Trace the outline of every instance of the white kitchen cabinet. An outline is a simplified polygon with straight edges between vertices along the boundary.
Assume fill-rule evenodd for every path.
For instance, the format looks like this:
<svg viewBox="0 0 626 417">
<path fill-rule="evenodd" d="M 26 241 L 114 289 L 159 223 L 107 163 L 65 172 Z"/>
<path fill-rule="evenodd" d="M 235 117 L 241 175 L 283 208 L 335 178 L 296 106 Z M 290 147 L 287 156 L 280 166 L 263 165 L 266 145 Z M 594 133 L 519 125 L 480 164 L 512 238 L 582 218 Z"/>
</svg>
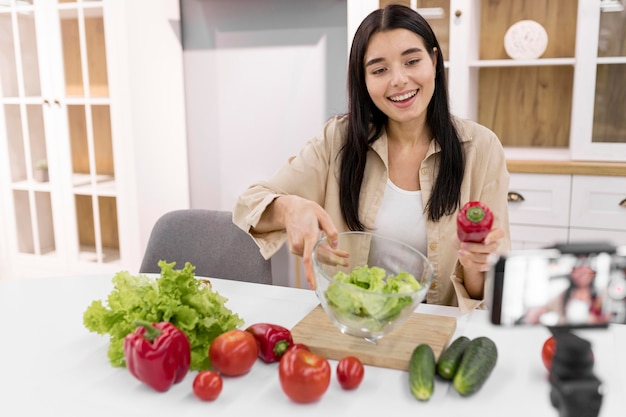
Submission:
<svg viewBox="0 0 626 417">
<path fill-rule="evenodd" d="M 529 225 L 568 227 L 569 223 L 570 196 L 572 179 L 570 175 L 545 175 L 523 174 L 513 174 L 510 181 L 509 192 L 509 210 L 511 222 L 516 224 Z"/>
<path fill-rule="evenodd" d="M 510 159 L 554 159 L 616 161 L 626 162 L 626 120 L 623 116 L 623 101 L 626 91 L 626 11 L 610 11 L 602 0 L 582 0 L 514 1 L 504 2 L 451 0 L 450 92 L 455 111 L 461 116 L 468 117 L 492 129 L 501 138 Z M 547 32 L 548 42 L 546 51 L 537 59 L 511 59 L 506 52 L 503 40 L 509 27 L 517 22 L 529 19 L 540 23 Z"/>
<path fill-rule="evenodd" d="M 624 103 L 626 99 L 626 3 L 622 0 L 579 0 L 576 52 L 570 145 L 572 160 L 626 161 L 626 119 L 624 115 Z"/>
<path fill-rule="evenodd" d="M 573 175 L 570 221 L 570 240 L 597 239 L 603 237 L 608 240 L 612 240 L 617 244 L 626 245 L 626 177 L 589 176 L 585 175 Z"/>
<path fill-rule="evenodd" d="M 493 130 L 502 141 L 509 159 L 582 160 L 626 162 L 626 122 L 623 105 L 626 94 L 626 11 L 620 9 L 624 2 L 617 0 L 534 0 L 530 1 L 450 0 L 348 0 L 348 18 L 350 42 L 361 19 L 374 8 L 391 3 L 404 3 L 420 10 L 429 22 L 439 39 L 446 63 L 452 109 L 455 114 L 477 121 Z M 532 20 L 544 27 L 548 39 L 546 49 L 538 58 L 512 59 L 507 52 L 504 40 L 509 27 L 523 20 Z M 518 38 L 522 47 L 531 44 L 521 39 L 533 39 L 535 34 L 530 32 Z"/>
<path fill-rule="evenodd" d="M 1 276 L 24 277 L 94 271 L 137 270 L 152 226 L 159 216 L 169 210 L 188 207 L 189 201 L 180 28 L 178 1 L 118 0 L 7 0 L 0 3 L 0 229 L 10 265 L 2 265 Z M 46 162 L 49 178 L 41 183 L 37 166 Z"/>
<path fill-rule="evenodd" d="M 618 245 L 626 245 L 626 177 L 577 175 L 524 174 L 514 173 L 511 177 L 509 197 L 509 206 L 512 246 L 517 249 L 542 247 L 555 243 L 605 240 Z"/>
<path fill-rule="evenodd" d="M 512 174 L 509 189 L 509 208 L 512 248 L 521 249 L 544 247 L 555 243 L 568 241 L 568 235 L 571 182 L 571 175 L 552 175 Z"/>
<path fill-rule="evenodd" d="M 626 177 L 616 177 L 581 175 L 573 175 L 572 180 L 572 203 L 570 224 L 574 227 L 626 231 Z"/>
<path fill-rule="evenodd" d="M 509 189 L 509 211 L 511 232 L 512 248 L 521 249 L 542 247 L 559 242 L 567 242 L 568 236 L 571 183 L 571 175 L 552 175 L 512 174 Z"/>
</svg>

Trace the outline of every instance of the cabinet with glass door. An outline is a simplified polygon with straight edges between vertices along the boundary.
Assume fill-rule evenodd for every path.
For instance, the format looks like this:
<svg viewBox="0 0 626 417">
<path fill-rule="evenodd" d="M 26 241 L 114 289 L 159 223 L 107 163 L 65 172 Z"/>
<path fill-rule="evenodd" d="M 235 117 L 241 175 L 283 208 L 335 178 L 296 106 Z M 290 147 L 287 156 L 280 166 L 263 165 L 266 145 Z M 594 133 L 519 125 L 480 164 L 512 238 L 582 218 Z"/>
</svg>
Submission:
<svg viewBox="0 0 626 417">
<path fill-rule="evenodd" d="M 453 26 L 466 27 L 469 36 L 455 39 L 451 56 L 463 56 L 462 73 L 455 72 L 450 78 L 450 89 L 459 113 L 473 119 L 495 131 L 506 147 L 509 159 L 538 159 L 555 160 L 626 162 L 626 121 L 617 105 L 618 97 L 626 96 L 626 40 L 625 36 L 626 16 L 620 1 L 585 0 L 479 1 L 468 2 L 452 0 L 455 15 L 452 19 Z M 510 45 L 516 41 L 522 43 L 518 48 L 534 48 L 542 35 L 545 47 L 534 51 L 538 56 L 520 58 L 515 56 L 511 57 Z M 529 26 L 518 33 L 516 39 L 511 36 L 513 26 L 519 27 L 520 22 L 537 22 L 540 29 Z M 465 38 L 469 43 L 460 43 Z M 459 37 L 462 33 L 452 32 Z M 505 41 L 508 35 L 510 44 Z"/>
<path fill-rule="evenodd" d="M 122 72 L 130 67 L 125 54 L 132 46 L 132 41 L 123 39 L 128 35 L 128 26 L 122 26 L 134 15 L 118 2 L 81 0 L 1 0 L 0 5 L 0 125 L 5 127 L 0 130 L 0 184 L 3 219 L 0 228 L 9 241 L 7 252 L 13 261 L 12 274 L 19 276 L 26 265 L 30 276 L 89 271 L 113 271 L 136 266 L 142 249 L 137 226 L 143 225 L 143 239 L 151 224 L 142 225 L 135 200 L 140 183 L 134 171 L 137 165 L 134 135 L 145 130 L 136 120 L 130 101 L 133 88 L 127 88 L 128 76 Z M 168 156 L 182 165 L 172 170 L 174 180 L 180 177 L 183 190 L 186 185 L 186 176 L 176 174 L 185 170 L 184 114 L 163 107 L 155 110 L 155 116 L 171 115 L 159 124 L 180 129 L 175 138 L 165 138 L 175 150 Z M 149 216 L 148 222 L 171 207 L 184 207 L 189 203 L 186 191 L 172 193 L 171 202 L 163 204 L 165 196 L 155 199 L 156 212 Z M 144 9 L 146 21 L 162 20 L 152 31 L 172 31 L 164 5 L 178 3 L 169 1 L 156 8 L 157 12 Z M 177 46 L 173 42 L 172 54 L 135 68 L 140 72 L 169 58 L 175 61 L 164 68 L 176 68 Z M 174 89 L 181 93 L 172 104 L 182 105 L 182 74 L 171 72 Z M 152 101 L 152 97 L 132 97 L 141 104 Z M 144 45 L 146 50 L 154 50 L 156 46 Z M 133 2 L 136 6 L 150 2 Z M 113 18 L 120 19 L 114 27 Z"/>
</svg>

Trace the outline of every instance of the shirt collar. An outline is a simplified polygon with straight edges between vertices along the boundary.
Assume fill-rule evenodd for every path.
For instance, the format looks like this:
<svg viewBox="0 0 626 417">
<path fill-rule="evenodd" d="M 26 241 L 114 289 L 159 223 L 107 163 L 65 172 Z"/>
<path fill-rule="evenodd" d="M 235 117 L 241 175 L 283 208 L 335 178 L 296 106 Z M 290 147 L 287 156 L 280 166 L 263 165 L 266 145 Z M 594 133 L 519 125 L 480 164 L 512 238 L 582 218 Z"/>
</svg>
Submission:
<svg viewBox="0 0 626 417">
<path fill-rule="evenodd" d="M 386 167 L 388 168 L 388 138 L 385 128 L 380 137 L 371 145 L 371 149 L 378 154 L 383 161 Z M 469 132 L 466 125 L 460 122 L 460 121 L 456 116 L 452 116 L 452 120 L 458 132 L 461 142 L 468 142 L 472 140 L 473 136 L 472 132 Z M 435 140 L 431 140 L 428 151 L 425 156 L 425 159 L 441 151 L 440 145 Z"/>
</svg>

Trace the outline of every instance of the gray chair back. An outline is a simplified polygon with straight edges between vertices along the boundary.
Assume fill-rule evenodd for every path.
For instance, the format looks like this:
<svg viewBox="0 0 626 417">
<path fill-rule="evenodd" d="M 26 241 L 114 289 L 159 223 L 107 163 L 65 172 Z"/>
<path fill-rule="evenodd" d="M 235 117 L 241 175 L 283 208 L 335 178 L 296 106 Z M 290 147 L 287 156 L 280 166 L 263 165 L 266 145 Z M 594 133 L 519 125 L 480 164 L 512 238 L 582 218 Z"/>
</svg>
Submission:
<svg viewBox="0 0 626 417">
<path fill-rule="evenodd" d="M 175 269 L 183 268 L 187 261 L 195 266 L 195 276 L 227 279 L 268 284 L 272 284 L 271 261 L 264 259 L 252 238 L 233 223 L 231 212 L 199 209 L 183 209 L 169 212 L 160 217 L 153 227 L 139 273 L 161 273 L 158 263 L 161 259 L 169 263 L 176 262 Z"/>
</svg>

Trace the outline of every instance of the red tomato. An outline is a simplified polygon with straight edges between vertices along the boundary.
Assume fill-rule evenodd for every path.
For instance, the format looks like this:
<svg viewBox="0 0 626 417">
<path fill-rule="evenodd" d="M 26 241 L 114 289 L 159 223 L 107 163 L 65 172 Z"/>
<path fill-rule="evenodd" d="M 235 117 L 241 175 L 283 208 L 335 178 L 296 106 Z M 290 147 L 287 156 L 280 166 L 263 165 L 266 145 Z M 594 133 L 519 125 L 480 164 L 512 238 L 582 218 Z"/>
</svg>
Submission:
<svg viewBox="0 0 626 417">
<path fill-rule="evenodd" d="M 360 384 L 364 375 L 364 367 L 361 361 L 357 358 L 353 356 L 346 356 L 341 359 L 338 364 L 336 370 L 337 377 L 340 384 L 343 389 L 349 390 L 357 388 Z"/>
<path fill-rule="evenodd" d="M 293 343 L 287 348 L 286 352 L 292 350 L 303 349 L 309 351 L 311 351 L 310 350 L 307 345 L 300 343 Z"/>
<path fill-rule="evenodd" d="M 258 356 L 259 352 L 259 346 L 254 336 L 250 333 L 240 329 L 235 329 L 223 333 L 216 337 L 209 346 L 209 357 L 213 369 L 226 376 L 239 376 L 245 374 L 250 371 Z"/>
<path fill-rule="evenodd" d="M 543 344 L 541 354 L 543 363 L 546 369 L 550 372 L 553 357 L 556 351 L 556 340 L 554 336 L 550 336 Z"/>
<path fill-rule="evenodd" d="M 223 384 L 222 378 L 220 374 L 214 371 L 208 370 L 198 372 L 193 382 L 193 392 L 199 399 L 207 401 L 213 401 L 219 396 L 222 390 Z"/>
<path fill-rule="evenodd" d="M 287 352 L 282 356 L 279 365 L 279 378 L 281 386 L 285 394 L 292 400 L 299 403 L 308 403 L 316 401 L 321 398 L 329 386 L 331 374 L 331 368 L 327 359 L 304 349 L 296 349 Z"/>
</svg>

